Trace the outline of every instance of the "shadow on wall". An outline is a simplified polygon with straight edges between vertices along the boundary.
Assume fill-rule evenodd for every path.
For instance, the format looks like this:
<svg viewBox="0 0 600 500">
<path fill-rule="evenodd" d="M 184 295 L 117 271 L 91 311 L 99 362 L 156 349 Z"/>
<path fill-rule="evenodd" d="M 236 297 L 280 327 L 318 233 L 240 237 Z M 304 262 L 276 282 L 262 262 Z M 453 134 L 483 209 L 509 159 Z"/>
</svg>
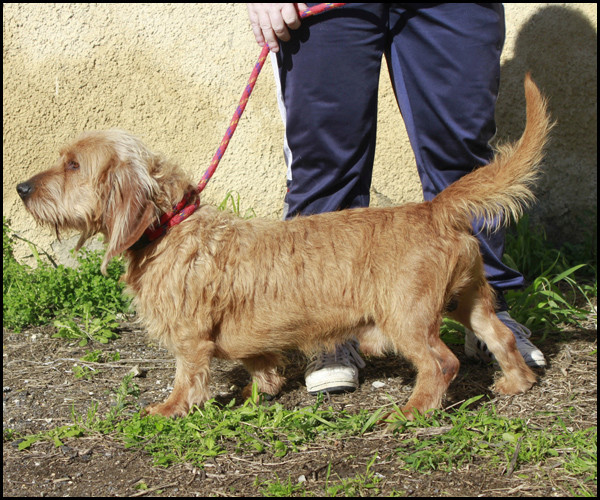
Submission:
<svg viewBox="0 0 600 500">
<path fill-rule="evenodd" d="M 532 210 L 532 217 L 543 224 L 551 241 L 558 244 L 568 241 L 581 242 L 592 231 L 596 231 L 597 212 L 597 35 L 595 27 L 579 12 L 568 7 L 550 6 L 540 10 L 525 23 L 517 36 L 513 58 L 502 65 L 500 94 L 496 114 L 498 133 L 496 140 L 500 143 L 517 139 L 521 133 L 525 122 L 523 80 L 525 73 L 530 70 L 534 80 L 549 99 L 549 110 L 557 124 L 553 130 L 544 163 L 543 174 L 535 190 L 539 202 Z M 509 102 L 517 102 L 516 108 L 510 107 Z M 521 96 L 516 100 L 505 96 Z"/>
</svg>

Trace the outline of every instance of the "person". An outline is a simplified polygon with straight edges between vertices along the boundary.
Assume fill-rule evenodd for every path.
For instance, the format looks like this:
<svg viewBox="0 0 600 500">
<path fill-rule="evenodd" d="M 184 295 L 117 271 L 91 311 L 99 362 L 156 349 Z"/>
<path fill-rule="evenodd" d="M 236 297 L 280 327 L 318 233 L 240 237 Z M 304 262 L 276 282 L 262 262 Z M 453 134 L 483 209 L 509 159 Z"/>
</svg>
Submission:
<svg viewBox="0 0 600 500">
<path fill-rule="evenodd" d="M 350 208 L 368 206 L 376 139 L 378 85 L 382 58 L 384 54 L 396 98 L 415 156 L 425 200 L 430 200 L 451 183 L 478 166 L 489 163 L 493 155 L 489 143 L 496 131 L 494 116 L 500 76 L 500 59 L 505 37 L 503 4 L 400 4 L 382 3 L 350 4 L 301 20 L 299 14 L 312 4 L 273 3 L 269 4 L 248 4 L 248 13 L 254 36 L 260 46 L 269 45 L 276 79 L 279 106 L 285 126 L 284 154 L 287 165 L 287 192 L 284 202 L 284 218 Z M 523 275 L 503 264 L 504 230 L 487 231 L 482 222 L 475 219 L 472 229 L 479 241 L 487 278 L 498 294 L 497 315 L 514 334 L 520 351 L 529 366 L 545 367 L 544 355 L 529 341 L 530 331 L 510 317 L 502 292 L 524 285 Z M 358 369 L 366 366 L 359 354 L 357 342 L 349 341 L 331 353 L 321 352 L 308 363 L 305 376 L 308 393 L 353 391 L 358 385 Z M 466 331 L 465 350 L 467 356 L 487 361 L 494 360 L 487 347 L 470 331 Z"/>
</svg>

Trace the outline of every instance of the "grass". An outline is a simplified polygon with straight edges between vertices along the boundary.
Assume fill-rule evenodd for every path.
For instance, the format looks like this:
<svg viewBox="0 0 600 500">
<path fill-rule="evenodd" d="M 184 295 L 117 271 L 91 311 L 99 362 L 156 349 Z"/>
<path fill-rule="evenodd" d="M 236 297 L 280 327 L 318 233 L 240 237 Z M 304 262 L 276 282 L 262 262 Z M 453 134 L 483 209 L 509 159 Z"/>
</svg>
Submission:
<svg viewBox="0 0 600 500">
<path fill-rule="evenodd" d="M 596 427 L 579 430 L 568 429 L 568 424 L 559 416 L 548 427 L 540 428 L 521 418 L 508 418 L 498 414 L 494 405 L 485 403 L 475 411 L 468 411 L 467 407 L 482 396 L 477 396 L 464 404 L 455 412 L 435 411 L 425 417 L 418 415 L 414 421 L 401 421 L 397 423 L 394 432 L 402 437 L 398 452 L 405 468 L 416 471 L 439 470 L 449 471 L 484 458 L 493 466 L 509 474 L 518 469 L 520 464 L 543 463 L 553 459 L 558 459 L 566 471 L 580 475 L 596 476 L 597 431 Z"/>
<path fill-rule="evenodd" d="M 579 246 L 567 245 L 560 250 L 549 247 L 543 227 L 532 224 L 528 216 L 524 216 L 507 235 L 506 250 L 503 260 L 510 266 L 521 271 L 529 282 L 525 289 L 509 291 L 506 296 L 512 316 L 518 321 L 534 331 L 542 331 L 545 336 L 559 324 L 579 325 L 581 320 L 585 319 L 593 307 L 591 300 L 597 296 L 597 254 L 596 231 L 587 232 L 586 240 Z M 580 306 L 585 305 L 585 309 Z"/>
<path fill-rule="evenodd" d="M 67 338 L 79 337 L 83 340 L 90 336 L 97 339 L 112 337 L 107 331 L 98 332 L 100 324 L 109 329 L 114 326 L 115 314 L 128 311 L 130 300 L 123 295 L 123 286 L 118 279 L 124 271 L 123 259 L 113 259 L 108 267 L 108 277 L 103 276 L 100 271 L 103 252 L 82 249 L 77 256 L 78 267 L 74 268 L 58 265 L 30 241 L 25 240 L 29 246 L 36 263 L 36 269 L 16 261 L 13 252 L 15 239 L 22 239 L 11 230 L 8 221 L 3 219 L 3 327 L 16 331 L 31 326 L 50 324 L 56 321 L 65 325 L 56 324 L 59 329 L 57 335 Z M 82 319 L 84 323 L 83 329 L 75 327 Z"/>
<path fill-rule="evenodd" d="M 127 447 L 142 447 L 153 456 L 156 465 L 166 466 L 173 463 L 188 462 L 201 467 L 208 458 L 231 452 L 253 455 L 263 455 L 280 458 L 290 453 L 296 453 L 311 443 L 326 435 L 328 439 L 359 432 L 371 415 L 365 412 L 359 415 L 351 415 L 321 407 L 321 402 L 317 402 L 314 406 L 291 411 L 277 403 L 269 405 L 258 404 L 249 399 L 240 406 L 235 406 L 235 400 L 222 407 L 212 400 L 183 419 L 170 419 L 154 416 L 143 418 L 136 414 L 118 429 Z"/>
<path fill-rule="evenodd" d="M 381 491 L 380 484 L 385 477 L 380 474 L 375 472 L 371 469 L 379 457 L 376 453 L 367 464 L 365 474 L 359 474 L 353 477 L 345 478 L 335 477 L 331 469 L 331 463 L 327 468 L 325 482 L 323 489 L 323 496 L 331 497 L 344 496 L 354 497 L 359 496 L 371 496 L 378 495 Z M 311 493 L 306 491 L 305 485 L 306 479 L 294 483 L 289 475 L 287 480 L 282 481 L 277 474 L 275 474 L 276 480 L 261 480 L 257 477 L 253 485 L 259 488 L 260 495 L 268 497 L 309 496 L 315 496 Z M 398 494 L 390 496 L 405 496 L 400 492 L 395 492 Z"/>
<path fill-rule="evenodd" d="M 325 406 L 322 397 L 311 407 L 289 410 L 276 403 L 267 406 L 250 399 L 238 407 L 233 400 L 223 407 L 212 400 L 186 418 L 170 419 L 158 416 L 141 417 L 139 412 L 125 416 L 125 410 L 135 404 L 138 394 L 128 375 L 116 392 L 116 404 L 104 418 L 99 417 L 93 407 L 85 417 L 72 416 L 73 424 L 17 440 L 19 449 L 25 449 L 40 441 L 52 441 L 57 447 L 63 445 L 65 440 L 96 434 L 110 434 L 129 448 L 141 449 L 151 456 L 156 466 L 165 467 L 178 463 L 188 463 L 202 468 L 208 459 L 224 454 L 251 457 L 270 462 L 287 455 L 307 451 L 316 445 L 366 434 L 374 430 L 381 411 L 373 413 L 363 410 L 353 414 Z M 508 418 L 498 414 L 494 405 L 485 402 L 474 411 L 468 408 L 483 396 L 476 396 L 453 411 L 435 410 L 412 421 L 402 419 L 391 423 L 394 445 L 386 460 L 395 462 L 397 467 L 419 474 L 460 469 L 472 464 L 506 475 L 518 474 L 522 465 L 536 464 L 541 472 L 543 466 L 561 466 L 566 473 L 580 477 L 585 482 L 597 482 L 597 428 L 574 429 L 563 415 L 548 419 L 550 425 L 542 427 L 529 423 L 530 419 Z M 333 474 L 330 465 L 327 471 L 323 496 L 365 496 L 378 494 L 381 478 L 372 467 L 379 458 L 376 453 L 367 465 L 365 472 L 349 477 L 342 478 Z M 282 481 L 276 474 L 274 479 L 263 480 L 256 476 L 254 484 L 263 496 L 286 496 L 306 493 L 303 482 L 289 476 Z"/>
</svg>

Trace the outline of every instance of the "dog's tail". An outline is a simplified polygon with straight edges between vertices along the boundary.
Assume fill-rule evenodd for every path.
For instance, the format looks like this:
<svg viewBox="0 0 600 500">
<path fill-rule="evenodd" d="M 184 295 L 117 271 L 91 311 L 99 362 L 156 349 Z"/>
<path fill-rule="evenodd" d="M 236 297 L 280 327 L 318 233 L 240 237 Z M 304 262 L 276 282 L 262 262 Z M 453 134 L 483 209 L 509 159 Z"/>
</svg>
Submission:
<svg viewBox="0 0 600 500">
<path fill-rule="evenodd" d="M 525 132 L 517 143 L 501 147 L 491 163 L 476 170 L 460 179 L 445 189 L 432 200 L 434 219 L 443 226 L 449 225 L 462 228 L 470 225 L 473 218 L 483 218 L 489 226 L 493 227 L 499 224 L 508 224 L 511 216 L 516 219 L 521 215 L 524 208 L 535 199 L 530 187 L 537 178 L 540 163 L 543 157 L 542 151 L 548 137 L 548 133 L 552 126 L 547 110 L 546 102 L 528 72 L 525 78 L 526 118 Z"/>
</svg>

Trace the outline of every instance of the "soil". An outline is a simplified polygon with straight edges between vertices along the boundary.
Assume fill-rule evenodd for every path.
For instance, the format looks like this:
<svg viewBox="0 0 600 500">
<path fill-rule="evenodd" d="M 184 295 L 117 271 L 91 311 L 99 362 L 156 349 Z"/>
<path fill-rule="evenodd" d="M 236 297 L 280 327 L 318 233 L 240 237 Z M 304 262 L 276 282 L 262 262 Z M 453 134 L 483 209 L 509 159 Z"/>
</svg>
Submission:
<svg viewBox="0 0 600 500">
<path fill-rule="evenodd" d="M 153 466 L 151 456 L 142 450 L 127 448 L 116 437 L 95 435 L 65 440 L 64 446 L 57 447 L 51 442 L 39 442 L 24 451 L 18 451 L 18 441 L 7 439 L 7 428 L 26 435 L 72 423 L 71 412 L 84 416 L 93 403 L 97 403 L 100 416 L 107 413 L 114 398 L 112 394 L 132 367 L 138 365 L 145 376 L 134 379 L 141 391 L 139 402 L 144 405 L 164 399 L 170 389 L 174 373 L 174 360 L 165 350 L 149 343 L 145 333 L 134 324 L 124 321 L 121 326 L 119 339 L 106 345 L 98 344 L 82 348 L 73 342 L 50 338 L 54 331 L 51 327 L 35 328 L 19 333 L 3 331 L 3 495 L 11 496 L 260 496 L 262 491 L 254 482 L 290 478 L 294 482 L 303 476 L 308 495 L 322 496 L 324 492 L 328 464 L 332 463 L 330 478 L 350 478 L 366 472 L 368 463 L 377 451 L 381 458 L 370 470 L 383 479 L 378 485 L 380 495 L 390 495 L 394 490 L 408 496 L 562 496 L 578 493 L 585 478 L 567 474 L 558 461 L 522 464 L 512 473 L 477 462 L 446 472 L 417 473 L 400 469 L 394 454 L 398 438 L 385 433 L 383 426 L 363 435 L 339 441 L 327 439 L 280 458 L 231 452 L 206 461 L 203 469 L 184 463 L 165 468 Z M 450 346 L 461 362 L 461 373 L 452 384 L 443 403 L 446 408 L 481 393 L 491 397 L 500 415 L 527 418 L 532 425 L 547 426 L 547 411 L 568 413 L 569 426 L 585 428 L 597 425 L 597 327 L 594 319 L 581 328 L 565 330 L 544 342 L 533 339 L 546 356 L 548 366 L 530 392 L 514 397 L 496 396 L 488 390 L 494 379 L 494 368 L 467 361 L 462 346 Z M 361 375 L 361 385 L 355 393 L 331 396 L 332 407 L 352 411 L 365 408 L 372 412 L 390 401 L 384 395 L 389 393 L 400 405 L 407 400 L 414 382 L 414 371 L 400 357 L 369 359 Z M 249 379 L 240 364 L 216 360 L 212 364 L 212 392 L 220 402 L 241 401 L 241 390 Z M 277 400 L 288 409 L 314 405 L 314 397 L 307 394 L 303 381 L 304 359 L 293 354 L 287 372 L 289 380 Z M 79 359 L 89 349 L 100 349 L 109 353 L 119 352 L 121 360 L 103 363 L 100 373 L 89 380 L 73 377 L 73 365 L 83 365 Z M 584 486 L 592 496 L 596 496 L 596 486 L 588 481 Z M 142 482 L 149 486 L 145 491 L 135 487 Z M 384 387 L 374 387 L 373 382 L 384 383 Z"/>
</svg>

